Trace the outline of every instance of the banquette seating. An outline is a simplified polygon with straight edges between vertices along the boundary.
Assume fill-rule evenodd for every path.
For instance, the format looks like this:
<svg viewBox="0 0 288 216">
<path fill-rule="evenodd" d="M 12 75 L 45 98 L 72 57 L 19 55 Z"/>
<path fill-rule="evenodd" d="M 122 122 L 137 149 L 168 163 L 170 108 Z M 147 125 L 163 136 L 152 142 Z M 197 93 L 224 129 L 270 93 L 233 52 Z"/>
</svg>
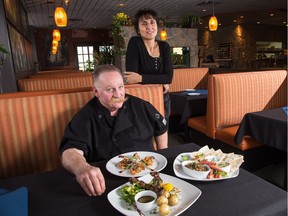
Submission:
<svg viewBox="0 0 288 216">
<path fill-rule="evenodd" d="M 208 82 L 209 68 L 183 68 L 179 69 L 174 69 L 174 74 L 172 82 L 169 86 L 169 91 L 171 92 L 182 91 L 186 89 L 207 89 Z"/>
<path fill-rule="evenodd" d="M 23 92 L 0 94 L 0 117 L 1 121 L 0 128 L 0 178 L 4 178 L 51 170 L 61 166 L 58 148 L 61 139 L 63 135 L 64 129 L 75 113 L 82 107 L 94 96 L 91 87 L 87 88 L 64 90 L 41 91 L 31 92 Z M 141 85 L 129 85 L 125 87 L 127 93 L 141 98 L 148 101 L 156 107 L 161 114 L 164 114 L 163 90 L 161 85 Z"/>
<path fill-rule="evenodd" d="M 78 70 L 78 72 L 56 73 L 47 73 L 30 75 L 28 78 L 51 78 L 56 77 L 54 78 L 61 77 L 67 77 L 72 76 L 70 77 L 79 76 L 88 76 L 90 75 L 91 77 L 91 72 L 79 72 Z"/>
<path fill-rule="evenodd" d="M 266 109 L 279 108 L 277 107 L 287 106 L 287 70 L 276 70 L 274 71 L 253 72 L 220 74 L 209 75 L 208 84 L 208 92 L 207 111 L 206 116 L 193 117 L 188 120 L 188 127 L 192 128 L 210 137 L 231 145 L 242 150 L 253 148 L 263 144 L 257 142 L 249 136 L 244 137 L 241 144 L 237 145 L 234 141 L 234 137 L 238 129 L 240 123 L 244 115 L 249 112 L 254 112 Z"/>
<path fill-rule="evenodd" d="M 88 87 L 92 86 L 92 76 L 90 72 L 90 75 L 66 76 L 61 76 L 57 77 L 55 76 L 51 77 L 39 78 L 27 78 L 18 80 L 18 87 L 19 91 L 38 91 L 47 90 L 64 89 L 68 89 L 79 88 Z"/>
</svg>

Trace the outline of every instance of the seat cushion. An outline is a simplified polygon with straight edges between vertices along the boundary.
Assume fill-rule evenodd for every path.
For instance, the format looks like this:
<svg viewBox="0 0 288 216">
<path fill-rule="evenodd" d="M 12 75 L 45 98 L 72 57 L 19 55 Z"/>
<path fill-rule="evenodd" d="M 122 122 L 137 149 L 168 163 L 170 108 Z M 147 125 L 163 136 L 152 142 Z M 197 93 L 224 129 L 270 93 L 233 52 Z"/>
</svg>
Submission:
<svg viewBox="0 0 288 216">
<path fill-rule="evenodd" d="M 188 127 L 192 128 L 204 134 L 206 134 L 207 130 L 207 125 L 206 116 L 201 116 L 197 117 L 189 118 L 187 123 Z"/>
<path fill-rule="evenodd" d="M 260 143 L 256 141 L 256 140 L 249 136 L 244 136 L 242 140 L 241 144 L 237 145 L 234 140 L 234 136 L 235 136 L 239 127 L 239 125 L 235 126 L 234 126 L 221 129 L 217 130 L 215 134 L 217 140 L 219 140 L 223 142 L 231 145 L 244 151 L 245 150 L 257 147 L 264 145 Z"/>
</svg>

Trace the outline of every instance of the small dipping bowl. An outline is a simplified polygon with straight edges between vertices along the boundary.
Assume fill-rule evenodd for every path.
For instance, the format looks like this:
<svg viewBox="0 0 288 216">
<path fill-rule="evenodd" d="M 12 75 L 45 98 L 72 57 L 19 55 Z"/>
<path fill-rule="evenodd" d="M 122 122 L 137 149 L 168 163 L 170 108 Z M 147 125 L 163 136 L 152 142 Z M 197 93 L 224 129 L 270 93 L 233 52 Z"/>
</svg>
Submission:
<svg viewBox="0 0 288 216">
<path fill-rule="evenodd" d="M 220 157 L 216 156 L 206 156 L 204 160 L 206 160 L 212 162 L 218 163 L 220 161 Z"/>
<path fill-rule="evenodd" d="M 154 191 L 150 190 L 145 190 L 136 194 L 134 198 L 135 200 L 136 205 L 139 210 L 144 212 L 151 211 L 158 205 L 156 203 L 157 195 Z"/>
<path fill-rule="evenodd" d="M 218 162 L 218 167 L 223 171 L 229 173 L 230 173 L 231 168 L 231 164 L 228 162 L 220 162 L 219 164 Z"/>
<path fill-rule="evenodd" d="M 187 165 L 191 163 L 198 163 L 194 161 L 189 160 L 191 161 L 186 161 L 182 162 L 182 168 L 185 173 L 190 176 L 195 177 L 193 178 L 203 179 L 207 178 L 208 175 L 211 169 L 208 165 L 202 165 L 204 168 L 205 166 L 207 171 L 196 171 L 198 170 L 188 168 Z"/>
</svg>

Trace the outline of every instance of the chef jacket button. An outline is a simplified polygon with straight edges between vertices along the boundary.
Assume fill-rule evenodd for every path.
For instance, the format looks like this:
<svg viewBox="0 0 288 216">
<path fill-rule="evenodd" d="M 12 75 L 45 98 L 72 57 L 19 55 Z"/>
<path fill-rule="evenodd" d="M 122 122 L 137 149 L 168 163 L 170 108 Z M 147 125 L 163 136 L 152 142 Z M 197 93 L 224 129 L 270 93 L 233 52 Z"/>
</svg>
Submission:
<svg viewBox="0 0 288 216">
<path fill-rule="evenodd" d="M 100 113 L 98 116 L 99 119 L 102 119 L 102 115 Z"/>
</svg>

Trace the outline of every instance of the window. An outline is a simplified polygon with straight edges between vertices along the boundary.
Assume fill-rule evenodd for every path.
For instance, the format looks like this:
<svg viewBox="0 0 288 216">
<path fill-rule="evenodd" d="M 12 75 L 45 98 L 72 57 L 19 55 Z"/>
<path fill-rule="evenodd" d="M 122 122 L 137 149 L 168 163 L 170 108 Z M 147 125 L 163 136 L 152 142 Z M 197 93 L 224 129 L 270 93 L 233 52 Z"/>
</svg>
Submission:
<svg viewBox="0 0 288 216">
<path fill-rule="evenodd" d="M 93 46 L 77 46 L 77 50 L 78 64 L 79 70 L 85 70 L 87 66 L 87 61 L 93 62 L 94 61 L 93 56 Z M 88 65 L 92 67 L 89 69 L 94 69 L 94 64 L 90 64 Z"/>
</svg>

